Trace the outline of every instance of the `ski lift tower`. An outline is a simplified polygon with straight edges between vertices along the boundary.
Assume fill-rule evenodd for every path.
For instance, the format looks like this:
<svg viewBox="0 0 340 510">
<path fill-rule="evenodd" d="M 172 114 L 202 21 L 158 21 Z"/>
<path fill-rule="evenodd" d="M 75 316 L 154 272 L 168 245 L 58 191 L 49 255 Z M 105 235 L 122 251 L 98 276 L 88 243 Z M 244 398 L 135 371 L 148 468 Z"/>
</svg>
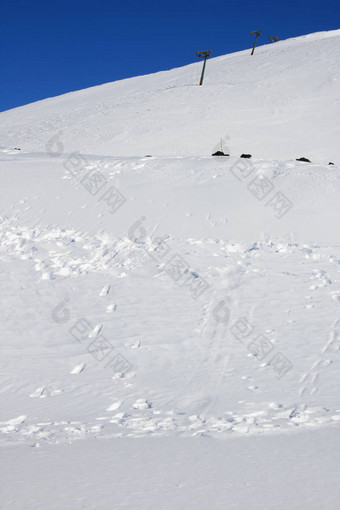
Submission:
<svg viewBox="0 0 340 510">
<path fill-rule="evenodd" d="M 203 85 L 203 82 L 205 70 L 207 58 L 210 56 L 211 52 L 211 50 L 206 50 L 208 51 L 197 51 L 196 53 L 197 57 L 202 58 L 204 58 L 203 68 L 202 71 L 199 86 Z"/>
<path fill-rule="evenodd" d="M 256 35 L 253 47 L 251 54 L 252 56 L 254 53 L 257 42 L 258 37 L 261 35 L 261 31 L 259 29 L 258 31 L 254 31 L 250 32 L 251 36 L 252 34 L 256 34 Z"/>
</svg>

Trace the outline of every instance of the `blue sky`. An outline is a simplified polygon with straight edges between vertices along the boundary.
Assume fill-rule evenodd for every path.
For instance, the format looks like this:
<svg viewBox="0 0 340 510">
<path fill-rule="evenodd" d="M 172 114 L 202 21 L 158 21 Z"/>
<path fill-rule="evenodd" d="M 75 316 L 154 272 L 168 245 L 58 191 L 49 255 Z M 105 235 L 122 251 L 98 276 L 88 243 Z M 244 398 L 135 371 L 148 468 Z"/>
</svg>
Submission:
<svg viewBox="0 0 340 510">
<path fill-rule="evenodd" d="M 250 48 L 253 40 L 249 34 L 251 30 L 261 29 L 263 33 L 258 44 L 268 43 L 268 35 L 278 35 L 282 39 L 313 32 L 340 28 L 340 0 L 295 0 L 223 1 L 217 0 L 188 2 L 175 0 L 142 1 L 126 0 L 121 2 L 102 0 L 93 1 L 83 0 L 0 0 L 0 111 L 63 93 L 133 76 L 181 66 L 196 61 L 195 54 L 197 50 L 211 49 L 214 56 Z"/>
</svg>

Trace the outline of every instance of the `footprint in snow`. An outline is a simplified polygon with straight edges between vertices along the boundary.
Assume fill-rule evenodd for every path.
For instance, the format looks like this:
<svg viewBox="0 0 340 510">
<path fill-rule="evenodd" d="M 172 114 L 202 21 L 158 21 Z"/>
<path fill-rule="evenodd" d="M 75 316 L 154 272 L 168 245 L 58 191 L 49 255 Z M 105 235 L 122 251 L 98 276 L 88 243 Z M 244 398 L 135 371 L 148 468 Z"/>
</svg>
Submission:
<svg viewBox="0 0 340 510">
<path fill-rule="evenodd" d="M 145 410 L 152 407 L 152 403 L 146 400 L 142 399 L 138 399 L 133 405 L 133 407 L 134 409 Z"/>
<path fill-rule="evenodd" d="M 108 305 L 106 312 L 107 310 L 108 314 L 109 312 L 116 311 L 118 306 L 117 304 L 112 304 Z"/>
<path fill-rule="evenodd" d="M 41 279 L 44 280 L 51 280 L 55 279 L 55 277 L 52 271 L 45 271 L 47 272 L 43 272 Z"/>
<path fill-rule="evenodd" d="M 103 327 L 103 324 L 99 323 L 100 324 L 97 324 L 89 335 L 90 338 L 94 338 L 98 336 Z"/>
<path fill-rule="evenodd" d="M 46 397 L 45 391 L 46 387 L 47 386 L 43 386 L 36 389 L 34 393 L 30 394 L 30 397 L 33 398 L 42 398 Z"/>
<path fill-rule="evenodd" d="M 107 286 L 104 286 L 99 295 L 102 296 L 108 295 L 110 291 L 110 285 L 105 285 Z"/>
<path fill-rule="evenodd" d="M 141 341 L 139 340 L 133 344 L 132 343 L 129 347 L 132 349 L 138 349 L 140 346 L 141 345 Z"/>
<path fill-rule="evenodd" d="M 11 419 L 6 422 L 2 422 L 2 424 L 4 424 L 12 426 L 19 425 L 23 423 L 24 423 L 27 418 L 27 415 L 22 415 L 16 418 Z"/>
<path fill-rule="evenodd" d="M 71 370 L 70 374 L 77 375 L 81 373 L 85 368 L 86 367 L 86 363 L 81 363 L 83 364 L 80 364 L 74 367 L 72 371 Z"/>
</svg>

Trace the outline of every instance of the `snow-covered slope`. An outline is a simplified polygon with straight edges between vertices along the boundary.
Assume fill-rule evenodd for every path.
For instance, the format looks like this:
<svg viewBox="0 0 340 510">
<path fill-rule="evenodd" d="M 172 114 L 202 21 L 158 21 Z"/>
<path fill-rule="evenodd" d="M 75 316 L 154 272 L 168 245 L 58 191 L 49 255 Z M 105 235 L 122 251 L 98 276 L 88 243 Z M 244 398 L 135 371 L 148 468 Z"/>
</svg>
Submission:
<svg viewBox="0 0 340 510">
<path fill-rule="evenodd" d="M 90 154 L 125 156 L 143 156 L 147 154 L 158 156 L 209 155 L 221 137 L 229 136 L 231 140 L 227 144 L 233 156 L 248 151 L 258 158 L 287 159 L 303 156 L 320 163 L 340 162 L 340 102 L 339 98 L 340 78 L 340 30 L 314 34 L 259 47 L 253 57 L 246 51 L 214 58 L 208 61 L 204 87 L 198 85 L 202 62 L 165 72 L 120 81 L 42 101 L 1 114 L 0 146 L 12 146 L 38 152 L 51 137 L 62 131 L 66 152 L 78 151 Z"/>
<path fill-rule="evenodd" d="M 259 48 L 251 58 L 248 51 L 209 60 L 204 87 L 194 86 L 193 66 L 110 84 L 44 101 L 0 114 L 0 178 L 1 186 L 0 261 L 1 277 L 0 444 L 12 471 L 3 468 L 2 477 L 9 485 L 2 499 L 4 508 L 92 508 L 104 510 L 119 470 L 120 484 L 115 490 L 115 508 L 206 508 L 209 502 L 214 510 L 227 507 L 218 490 L 227 491 L 233 508 L 276 509 L 316 509 L 335 506 L 338 496 L 336 443 L 340 418 L 340 278 L 339 71 L 340 31 L 310 35 Z M 231 154 L 228 159 L 209 156 L 218 147 L 220 136 Z M 105 458 L 107 463 L 96 478 L 83 466 L 96 465 Z M 50 497 L 55 477 L 63 483 L 55 502 Z M 53 478 L 46 475 L 45 460 L 56 466 Z M 205 465 L 211 466 L 215 475 L 206 480 Z M 250 161 L 238 157 L 241 151 L 254 154 Z M 298 156 L 308 156 L 314 163 L 295 162 Z M 10 485 L 18 484 L 17 472 L 22 490 L 18 496 Z M 83 447 L 63 445 L 81 438 Z M 116 456 L 112 463 L 106 460 L 111 447 Z M 143 441 L 134 450 L 131 437 Z M 190 465 L 194 465 L 195 483 L 191 483 Z M 173 454 L 176 467 L 164 460 Z M 98 484 L 95 498 L 88 487 Z M 152 484 L 153 500 L 149 500 L 148 484 Z M 325 456 L 319 451 L 332 443 Z M 308 492 L 307 498 L 299 492 L 301 486 Z M 321 456 L 320 471 L 314 461 Z M 287 484 L 281 483 L 281 467 Z M 63 473 L 63 461 L 70 467 Z"/>
</svg>

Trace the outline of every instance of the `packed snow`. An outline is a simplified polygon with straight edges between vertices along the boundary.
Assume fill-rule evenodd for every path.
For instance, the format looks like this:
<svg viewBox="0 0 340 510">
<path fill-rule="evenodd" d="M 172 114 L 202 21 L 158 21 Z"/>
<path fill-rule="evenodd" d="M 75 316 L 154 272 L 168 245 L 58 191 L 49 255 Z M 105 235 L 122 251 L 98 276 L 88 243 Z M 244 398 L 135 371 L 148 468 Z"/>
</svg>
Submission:
<svg viewBox="0 0 340 510">
<path fill-rule="evenodd" d="M 309 35 L 257 48 L 254 57 L 245 51 L 208 60 L 204 85 L 197 86 L 201 63 L 71 93 L 1 113 L 0 144 L 1 206 L 0 222 L 1 333 L 0 388 L 1 507 L 5 509 L 78 509 L 82 508 L 199 509 L 203 508 L 306 509 L 336 508 L 339 496 L 340 354 L 340 144 L 340 34 L 340 30 Z M 214 157 L 210 154 L 222 149 L 229 157 Z M 252 154 L 250 159 L 239 158 L 242 153 Z M 295 161 L 303 156 L 312 162 Z"/>
</svg>

